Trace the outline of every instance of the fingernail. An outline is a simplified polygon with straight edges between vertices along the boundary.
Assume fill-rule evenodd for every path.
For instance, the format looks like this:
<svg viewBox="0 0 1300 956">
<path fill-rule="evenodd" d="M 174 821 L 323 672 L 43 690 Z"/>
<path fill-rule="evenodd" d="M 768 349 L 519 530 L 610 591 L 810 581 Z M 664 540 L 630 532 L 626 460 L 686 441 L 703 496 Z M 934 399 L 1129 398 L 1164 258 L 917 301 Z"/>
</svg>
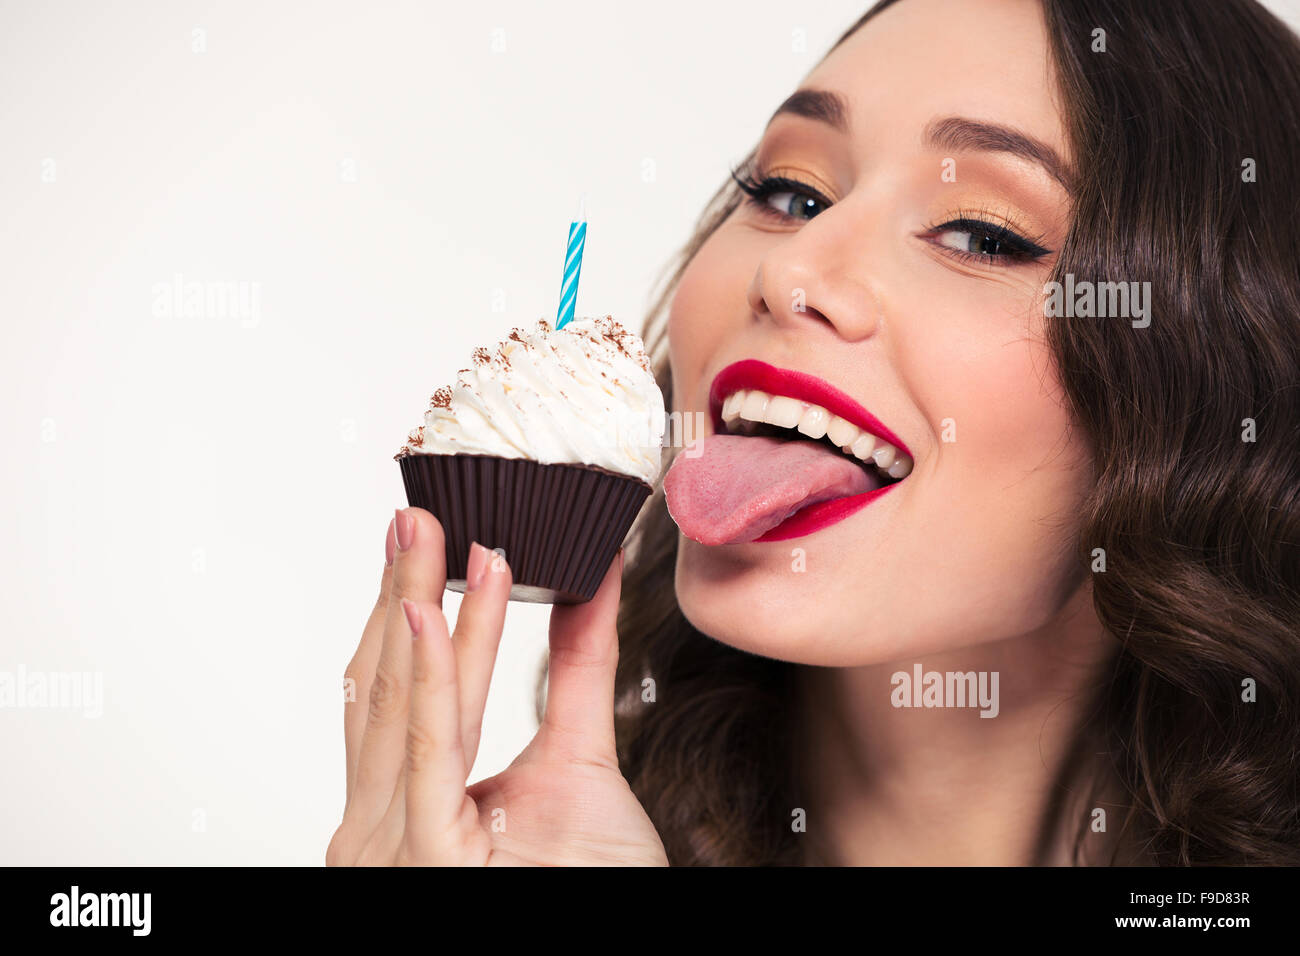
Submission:
<svg viewBox="0 0 1300 956">
<path fill-rule="evenodd" d="M 493 552 L 477 542 L 473 542 L 469 554 L 467 572 L 467 592 L 476 590 L 481 584 L 493 554 Z"/>
<path fill-rule="evenodd" d="M 405 552 L 411 546 L 414 529 L 414 522 L 411 516 L 403 509 L 396 509 L 394 518 L 396 546 L 397 550 Z"/>
<path fill-rule="evenodd" d="M 422 618 L 418 606 L 411 600 L 403 598 L 401 604 L 414 638 L 418 636 L 420 632 L 422 623 Z"/>
<path fill-rule="evenodd" d="M 391 566 L 394 559 L 394 553 L 396 544 L 395 539 L 395 519 L 391 520 L 386 533 L 385 552 L 385 556 L 386 566 Z"/>
</svg>

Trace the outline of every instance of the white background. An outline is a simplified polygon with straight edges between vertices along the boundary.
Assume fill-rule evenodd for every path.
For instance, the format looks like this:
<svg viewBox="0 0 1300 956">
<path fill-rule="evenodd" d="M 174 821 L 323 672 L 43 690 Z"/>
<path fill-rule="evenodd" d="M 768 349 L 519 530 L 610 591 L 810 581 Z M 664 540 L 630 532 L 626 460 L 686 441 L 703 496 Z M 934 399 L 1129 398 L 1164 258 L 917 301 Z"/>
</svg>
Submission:
<svg viewBox="0 0 1300 956">
<path fill-rule="evenodd" d="M 378 587 L 387 519 L 405 499 L 393 454 L 420 417 L 434 388 L 451 380 L 472 349 L 555 311 L 568 224 L 584 191 L 590 223 L 577 314 L 609 313 L 639 328 L 654 277 L 689 233 L 701 206 L 758 138 L 769 114 L 864 9 L 864 2 L 456 3 L 54 2 L 0 4 L 0 303 L 3 307 L 0 524 L 0 672 L 86 672 L 103 675 L 103 716 L 70 709 L 0 708 L 0 864 L 318 864 L 343 807 L 342 676 Z M 516 604 L 511 607 L 472 780 L 503 769 L 535 730 L 532 690 L 546 640 L 546 608 Z M 246 312 L 165 315 L 175 277 L 182 283 L 244 284 Z M 1270 5 L 1300 23 L 1295 1 Z"/>
</svg>

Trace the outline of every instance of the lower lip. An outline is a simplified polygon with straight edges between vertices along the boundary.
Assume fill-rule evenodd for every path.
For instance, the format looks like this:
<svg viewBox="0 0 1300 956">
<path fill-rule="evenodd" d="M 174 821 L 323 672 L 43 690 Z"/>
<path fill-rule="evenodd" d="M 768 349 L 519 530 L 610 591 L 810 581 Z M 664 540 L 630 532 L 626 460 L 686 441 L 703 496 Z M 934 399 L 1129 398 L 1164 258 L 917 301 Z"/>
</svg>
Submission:
<svg viewBox="0 0 1300 956">
<path fill-rule="evenodd" d="M 806 536 L 844 520 L 901 483 L 897 482 L 878 489 L 857 495 L 820 502 L 804 507 L 756 539 L 755 543 L 781 541 Z"/>
</svg>

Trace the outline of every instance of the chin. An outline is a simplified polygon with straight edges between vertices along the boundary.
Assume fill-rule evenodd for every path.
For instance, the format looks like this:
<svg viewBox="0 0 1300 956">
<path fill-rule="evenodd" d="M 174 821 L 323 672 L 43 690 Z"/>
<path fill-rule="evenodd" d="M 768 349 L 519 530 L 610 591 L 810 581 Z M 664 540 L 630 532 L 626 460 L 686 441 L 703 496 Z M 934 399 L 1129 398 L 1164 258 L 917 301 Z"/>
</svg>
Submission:
<svg viewBox="0 0 1300 956">
<path fill-rule="evenodd" d="M 710 547 L 681 536 L 679 542 L 675 581 L 678 604 L 687 619 L 695 629 L 722 643 L 753 654 L 799 664 L 840 667 L 878 663 L 905 653 L 897 631 L 883 631 L 850 625 L 853 609 L 822 599 L 823 585 L 815 575 L 791 573 L 789 549 L 776 550 L 772 545 L 746 545 Z M 755 559 L 758 547 L 771 550 L 770 560 Z"/>
<path fill-rule="evenodd" d="M 759 544 L 709 547 L 680 535 L 675 578 L 677 603 L 694 629 L 722 643 L 753 654 L 799 664 L 828 667 L 858 667 L 909 661 L 994 642 L 1044 626 L 1061 609 L 1040 605 L 1041 596 L 999 595 L 993 582 L 981 590 L 992 602 L 971 601 L 961 607 L 945 601 L 930 587 L 908 587 L 907 580 L 871 578 L 840 563 L 830 574 L 792 573 L 789 549 Z"/>
</svg>

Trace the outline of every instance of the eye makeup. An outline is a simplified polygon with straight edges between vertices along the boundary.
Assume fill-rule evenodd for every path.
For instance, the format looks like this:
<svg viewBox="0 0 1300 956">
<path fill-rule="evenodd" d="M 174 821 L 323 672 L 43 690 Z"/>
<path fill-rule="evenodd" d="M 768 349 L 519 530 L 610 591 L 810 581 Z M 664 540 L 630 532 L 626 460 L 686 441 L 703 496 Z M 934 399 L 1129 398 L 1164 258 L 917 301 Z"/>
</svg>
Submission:
<svg viewBox="0 0 1300 956">
<path fill-rule="evenodd" d="M 1007 266 L 1037 261 L 1052 251 L 1042 244 L 1043 238 L 1016 224 L 1007 216 L 998 214 L 987 208 L 956 208 L 920 230 L 915 236 L 931 243 L 947 254 L 961 261 Z M 747 204 L 762 215 L 783 222 L 809 221 L 834 204 L 820 189 L 792 177 L 767 175 L 759 169 L 732 169 L 732 178 L 747 197 Z"/>
</svg>

